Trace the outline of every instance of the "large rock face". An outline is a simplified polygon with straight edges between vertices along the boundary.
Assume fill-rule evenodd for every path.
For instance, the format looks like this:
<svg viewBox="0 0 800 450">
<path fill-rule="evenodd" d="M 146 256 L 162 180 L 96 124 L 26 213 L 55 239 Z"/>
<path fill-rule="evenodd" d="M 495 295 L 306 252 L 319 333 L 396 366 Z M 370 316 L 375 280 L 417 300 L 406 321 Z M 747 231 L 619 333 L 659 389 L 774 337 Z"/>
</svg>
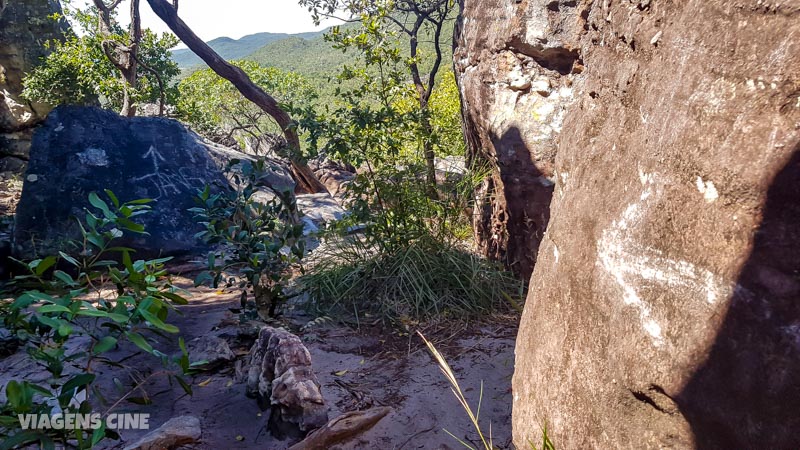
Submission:
<svg viewBox="0 0 800 450">
<path fill-rule="evenodd" d="M 514 442 L 519 449 L 540 441 L 544 426 L 559 448 L 800 448 L 800 187 L 800 4 L 796 2 L 705 0 L 540 1 L 502 2 L 488 0 L 465 3 L 462 58 L 469 58 L 461 80 L 468 122 L 486 152 L 495 156 L 506 202 L 498 207 L 508 216 L 531 214 L 524 203 L 512 203 L 504 171 L 521 178 L 519 198 L 541 198 L 537 182 L 543 174 L 555 181 L 548 228 L 541 242 L 518 338 L 514 393 Z M 537 170 L 508 167 L 508 156 L 501 154 L 502 121 L 513 120 L 519 129 L 540 129 L 541 119 L 528 110 L 533 94 L 497 104 L 512 82 L 499 60 L 504 53 L 513 63 L 530 54 L 533 73 L 544 73 L 552 86 L 572 90 L 569 104 L 556 142 L 554 166 L 537 157 L 536 134 L 518 133 Z M 546 56 L 550 45 L 577 57 L 568 76 Z M 508 242 L 536 243 L 538 236 L 519 235 L 508 221 Z"/>
<path fill-rule="evenodd" d="M 229 182 L 222 170 L 232 158 L 247 160 L 247 155 L 208 143 L 176 121 L 162 118 L 124 118 L 113 112 L 95 108 L 61 106 L 52 111 L 43 125 L 38 128 L 34 136 L 30 162 L 25 177 L 22 195 L 16 212 L 15 235 L 16 253 L 25 258 L 50 254 L 62 249 L 65 239 L 79 236 L 75 217 L 83 219 L 89 193 L 94 191 L 104 197 L 103 189 L 110 189 L 122 202 L 148 197 L 155 200 L 152 212 L 140 217 L 150 236 L 129 234 L 115 243 L 137 249 L 137 256 L 178 255 L 197 252 L 205 248 L 193 235 L 201 229 L 188 209 L 196 206 L 192 198 L 206 185 L 227 186 Z M 294 183 L 288 170 L 277 164 L 270 164 L 273 170 L 266 181 L 278 189 L 293 191 Z"/>
<path fill-rule="evenodd" d="M 455 68 L 461 92 L 468 156 L 472 164 L 487 163 L 494 171 L 479 190 L 474 220 L 475 231 L 479 246 L 488 257 L 500 260 L 522 277 L 529 278 L 535 262 L 537 250 L 549 220 L 549 207 L 553 192 L 556 139 L 562 127 L 566 107 L 574 100 L 572 81 L 583 68 L 579 52 L 569 44 L 575 37 L 569 24 L 578 20 L 576 9 L 567 7 L 560 13 L 558 2 L 539 0 L 521 2 L 493 0 L 475 1 L 463 0 L 461 32 L 456 35 L 457 48 L 454 53 Z"/>
<path fill-rule="evenodd" d="M 54 19 L 53 14 L 62 13 L 58 0 L 0 0 L 0 172 L 23 172 L 30 147 L 31 127 L 41 121 L 49 110 L 47 105 L 33 104 L 22 98 L 22 78 L 48 53 L 44 43 L 54 39 L 62 39 L 68 28 L 66 21 Z"/>
</svg>

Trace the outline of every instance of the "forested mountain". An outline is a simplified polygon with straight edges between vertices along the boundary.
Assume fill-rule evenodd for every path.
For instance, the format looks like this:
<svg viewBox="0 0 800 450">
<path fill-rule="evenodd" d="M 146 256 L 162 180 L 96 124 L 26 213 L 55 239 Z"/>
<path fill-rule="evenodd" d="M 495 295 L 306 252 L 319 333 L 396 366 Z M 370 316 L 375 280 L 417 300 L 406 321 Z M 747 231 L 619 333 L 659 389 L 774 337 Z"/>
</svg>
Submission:
<svg viewBox="0 0 800 450">
<path fill-rule="evenodd" d="M 333 74 L 355 56 L 333 48 L 330 42 L 325 41 L 323 34 L 328 30 L 295 34 L 263 33 L 247 36 L 235 41 L 229 38 L 218 38 L 207 43 L 227 60 L 242 59 L 254 61 L 266 67 L 273 67 L 286 71 L 296 72 L 311 80 L 323 78 Z M 205 66 L 201 60 L 188 49 L 173 51 L 173 58 L 179 65 L 183 73 L 182 78 Z M 449 72 L 452 56 L 452 50 L 449 44 L 454 22 L 454 17 L 446 23 L 442 33 L 443 38 L 443 69 Z M 435 52 L 431 40 L 424 39 L 420 41 L 419 51 L 422 56 L 422 70 L 429 68 Z M 347 24 L 342 27 L 351 27 L 356 25 Z M 408 53 L 407 44 L 402 49 Z"/>
<path fill-rule="evenodd" d="M 225 59 L 240 59 L 246 57 L 260 48 L 272 42 L 293 38 L 300 39 L 312 39 L 322 34 L 322 31 L 318 32 L 310 32 L 295 34 L 263 32 L 245 36 L 237 40 L 227 37 L 219 37 L 208 42 L 209 45 Z M 179 65 L 182 70 L 189 69 L 203 64 L 200 58 L 194 54 L 191 50 L 185 48 L 172 51 L 174 61 Z"/>
</svg>

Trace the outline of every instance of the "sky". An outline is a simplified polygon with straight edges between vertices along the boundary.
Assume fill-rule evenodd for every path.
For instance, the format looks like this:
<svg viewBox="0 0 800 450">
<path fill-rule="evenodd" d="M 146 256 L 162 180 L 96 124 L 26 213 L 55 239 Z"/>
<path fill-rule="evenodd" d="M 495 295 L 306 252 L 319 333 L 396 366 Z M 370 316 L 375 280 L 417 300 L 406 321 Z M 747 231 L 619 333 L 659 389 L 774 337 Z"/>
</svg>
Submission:
<svg viewBox="0 0 800 450">
<path fill-rule="evenodd" d="M 205 41 L 224 36 L 237 39 L 243 36 L 260 32 L 287 33 L 296 33 L 319 30 L 335 23 L 329 22 L 315 26 L 308 11 L 294 0 L 179 0 L 178 15 L 195 33 Z M 142 26 L 160 33 L 170 29 L 153 13 L 146 0 L 141 0 Z M 119 7 L 119 21 L 128 24 L 129 0 L 125 0 Z M 79 5 L 81 1 L 73 1 L 73 5 Z M 85 4 L 90 4 L 92 0 L 83 0 Z"/>
</svg>

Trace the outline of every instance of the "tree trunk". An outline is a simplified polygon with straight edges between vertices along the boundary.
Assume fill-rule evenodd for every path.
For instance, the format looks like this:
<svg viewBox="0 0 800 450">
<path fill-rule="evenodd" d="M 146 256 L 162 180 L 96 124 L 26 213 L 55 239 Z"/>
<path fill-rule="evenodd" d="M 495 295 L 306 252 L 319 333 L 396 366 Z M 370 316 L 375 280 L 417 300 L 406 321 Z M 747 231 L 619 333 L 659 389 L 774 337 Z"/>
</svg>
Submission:
<svg viewBox="0 0 800 450">
<path fill-rule="evenodd" d="M 102 42 L 102 47 L 107 58 L 119 71 L 123 86 L 123 103 L 121 107 L 120 114 L 127 117 L 133 117 L 136 113 L 136 106 L 131 100 L 130 90 L 137 87 L 137 59 L 138 45 L 141 40 L 141 23 L 139 11 L 140 0 L 132 0 L 130 12 L 131 22 L 129 32 L 131 41 L 129 45 L 125 46 L 115 41 L 109 39 Z M 99 11 L 99 32 L 107 38 L 111 33 L 111 12 L 120 4 L 119 0 L 114 1 L 111 5 L 106 5 L 103 0 L 94 0 L 94 5 Z"/>
<path fill-rule="evenodd" d="M 437 183 L 436 178 L 435 155 L 432 139 L 433 127 L 430 121 L 428 106 L 427 101 L 420 101 L 421 115 L 421 125 L 425 133 L 426 137 L 423 141 L 424 156 L 426 164 L 426 187 L 429 198 L 434 199 L 438 199 Z"/>
<path fill-rule="evenodd" d="M 297 188 L 301 191 L 314 193 L 327 191 L 308 166 L 297 154 L 301 148 L 299 138 L 295 130 L 296 124 L 284 110 L 280 108 L 276 100 L 251 81 L 244 71 L 230 64 L 222 58 L 193 32 L 177 15 L 175 8 L 165 0 L 147 0 L 154 12 L 166 23 L 173 33 L 208 65 L 215 73 L 231 82 L 243 96 L 258 106 L 273 118 L 282 129 L 290 148 L 290 159 L 293 173 L 297 181 Z"/>
<path fill-rule="evenodd" d="M 423 149 L 426 166 L 426 192 L 429 198 L 434 199 L 438 198 L 435 167 L 435 154 L 432 140 L 433 129 L 429 115 L 428 105 L 435 81 L 435 77 L 441 61 L 441 53 L 438 47 L 438 28 L 436 36 L 437 56 L 432 71 L 429 75 L 428 86 L 423 82 L 416 59 L 418 55 L 418 35 L 426 16 L 418 15 L 412 29 L 407 31 L 410 37 L 410 54 L 411 58 L 410 70 L 417 93 L 420 115 L 420 125 L 425 133 L 425 138 L 423 142 Z"/>
</svg>

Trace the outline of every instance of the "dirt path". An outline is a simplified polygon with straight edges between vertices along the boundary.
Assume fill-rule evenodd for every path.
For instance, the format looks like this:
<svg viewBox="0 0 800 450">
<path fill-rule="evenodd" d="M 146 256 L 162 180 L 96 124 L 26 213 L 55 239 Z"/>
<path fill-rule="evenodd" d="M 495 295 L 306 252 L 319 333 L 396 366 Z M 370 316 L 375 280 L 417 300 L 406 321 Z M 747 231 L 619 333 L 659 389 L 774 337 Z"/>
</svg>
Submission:
<svg viewBox="0 0 800 450">
<path fill-rule="evenodd" d="M 327 324 L 315 325 L 303 333 L 297 330 L 312 319 L 298 312 L 288 315 L 289 328 L 300 335 L 310 351 L 331 419 L 345 412 L 377 406 L 389 406 L 393 411 L 374 427 L 354 440 L 333 448 L 350 449 L 451 449 L 464 448 L 445 429 L 464 441 L 479 444 L 478 438 L 440 371 L 419 339 L 412 335 L 375 329 L 356 331 L 343 326 Z M 212 373 L 204 373 L 191 378 L 194 395 L 188 396 L 176 385 L 171 387 L 164 376 L 152 376 L 146 384 L 146 396 L 141 390 L 131 394 L 132 399 L 147 397 L 153 402 L 149 406 L 122 401 L 114 412 L 150 412 L 151 430 L 177 415 L 192 415 L 200 418 L 203 434 L 197 449 L 285 449 L 293 442 L 276 440 L 265 428 L 269 411 L 260 411 L 256 401 L 245 396 L 245 385 L 237 381 L 235 364 L 229 364 Z M 479 401 L 481 381 L 484 387 L 480 418 L 486 434 L 491 429 L 495 446 L 506 448 L 510 445 L 511 381 L 516 326 L 508 321 L 479 326 L 442 344 L 440 349 L 448 357 L 466 395 L 475 407 Z M 241 360 L 252 342 L 240 330 L 239 318 L 228 309 L 238 307 L 238 294 L 191 287 L 190 304 L 180 308 L 182 315 L 172 318 L 187 341 L 200 336 L 216 335 L 225 339 Z M 115 360 L 124 360 L 125 369 L 100 369 L 98 379 L 109 405 L 133 388 L 135 382 L 162 369 L 159 361 L 127 344 L 108 354 Z M 39 369 L 25 363 L 19 353 L 6 359 L 0 370 L 0 383 L 17 376 L 36 378 Z M 101 448 L 120 449 L 144 435 L 146 431 L 121 431 L 122 441 L 103 441 Z M 179 349 L 166 342 L 159 349 L 170 355 Z M 180 284 L 190 286 L 190 280 L 179 278 Z"/>
</svg>

